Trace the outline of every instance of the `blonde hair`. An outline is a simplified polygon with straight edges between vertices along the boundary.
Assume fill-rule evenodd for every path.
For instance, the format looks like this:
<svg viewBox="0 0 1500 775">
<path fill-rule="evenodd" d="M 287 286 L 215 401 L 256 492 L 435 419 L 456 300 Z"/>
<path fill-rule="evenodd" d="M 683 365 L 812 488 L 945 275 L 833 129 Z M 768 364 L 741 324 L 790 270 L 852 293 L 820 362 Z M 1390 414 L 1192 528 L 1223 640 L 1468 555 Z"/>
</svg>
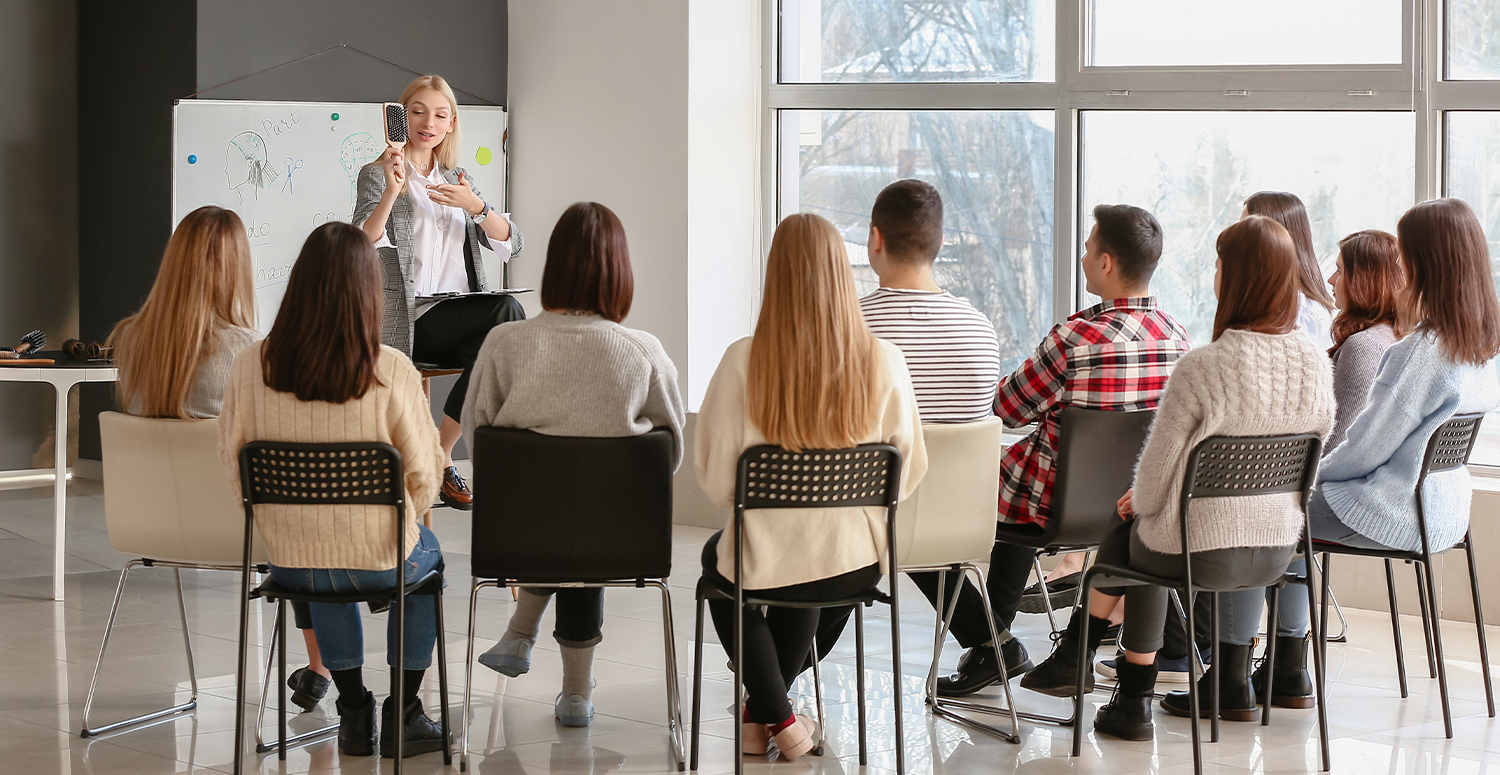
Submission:
<svg viewBox="0 0 1500 775">
<path fill-rule="evenodd" d="M 109 336 L 119 372 L 118 393 L 126 408 L 138 401 L 141 416 L 187 419 L 182 409 L 199 365 L 212 353 L 219 331 L 230 326 L 250 328 L 255 319 L 250 248 L 245 227 L 236 213 L 214 206 L 203 206 L 184 216 L 168 242 L 153 289 L 138 312 L 120 322 Z"/>
<path fill-rule="evenodd" d="M 747 380 L 747 404 L 750 418 L 769 442 L 790 450 L 846 448 L 860 443 L 878 422 L 879 407 L 875 406 L 874 391 L 883 381 L 883 356 L 863 319 L 842 237 L 831 223 L 815 214 L 797 214 L 784 219 L 775 232 L 767 261 L 763 304 L 751 346 Z"/>
<path fill-rule="evenodd" d="M 447 81 L 443 77 L 436 75 L 419 76 L 406 86 L 399 99 L 400 104 L 407 105 L 420 92 L 430 89 L 438 91 L 448 102 L 451 109 L 452 128 L 443 141 L 433 148 L 433 159 L 436 167 L 446 170 L 451 170 L 458 166 L 461 145 L 460 128 L 458 121 L 458 104 L 454 93 Z M 409 182 L 403 182 L 402 194 L 407 193 Z"/>
</svg>

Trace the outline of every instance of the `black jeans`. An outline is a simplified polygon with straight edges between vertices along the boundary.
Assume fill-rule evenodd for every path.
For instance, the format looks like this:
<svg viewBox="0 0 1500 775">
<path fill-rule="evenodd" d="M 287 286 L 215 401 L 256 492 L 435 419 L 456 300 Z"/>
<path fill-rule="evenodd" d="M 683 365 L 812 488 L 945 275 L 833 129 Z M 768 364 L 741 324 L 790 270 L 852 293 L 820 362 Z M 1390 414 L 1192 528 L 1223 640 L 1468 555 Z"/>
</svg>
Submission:
<svg viewBox="0 0 1500 775">
<path fill-rule="evenodd" d="M 562 647 L 583 648 L 594 646 L 602 640 L 603 602 L 603 588 L 527 588 L 527 592 L 545 596 L 555 596 L 555 623 L 554 638 Z"/>
<path fill-rule="evenodd" d="M 995 618 L 995 630 L 1001 631 L 1011 628 L 1033 566 L 1036 549 L 997 539 L 992 548 L 986 586 Z M 963 648 L 972 648 L 991 640 L 990 628 L 985 621 L 982 597 L 971 581 L 964 579 L 950 630 Z M 923 572 L 907 574 L 933 605 L 937 605 L 939 572 Z M 961 574 L 949 572 L 943 601 L 951 601 Z M 1014 530 L 1010 525 L 1005 530 Z"/>
<path fill-rule="evenodd" d="M 743 643 L 744 665 L 738 667 L 747 693 L 746 708 L 751 721 L 764 724 L 779 724 L 793 714 L 787 695 L 790 687 L 807 662 L 818 626 L 820 610 L 771 607 L 764 615 L 758 608 L 746 608 L 743 613 Z M 847 598 L 868 592 L 878 584 L 881 575 L 877 564 L 829 578 L 785 587 L 754 590 L 756 597 L 798 602 Z M 708 604 L 716 632 L 727 653 L 733 659 L 734 602 L 725 600 L 710 600 Z M 706 542 L 702 555 L 703 573 L 711 582 L 732 588 L 733 584 L 718 572 L 717 546 L 723 535 L 721 530 Z M 852 608 L 845 606 L 840 609 L 844 619 Z"/>
<path fill-rule="evenodd" d="M 511 295 L 488 296 L 467 296 L 444 300 L 431 307 L 415 321 L 412 359 L 417 362 L 449 366 L 462 366 L 464 370 L 449 394 L 444 406 L 445 415 L 459 422 L 474 363 L 489 331 L 499 324 L 526 319 L 520 303 Z"/>
</svg>

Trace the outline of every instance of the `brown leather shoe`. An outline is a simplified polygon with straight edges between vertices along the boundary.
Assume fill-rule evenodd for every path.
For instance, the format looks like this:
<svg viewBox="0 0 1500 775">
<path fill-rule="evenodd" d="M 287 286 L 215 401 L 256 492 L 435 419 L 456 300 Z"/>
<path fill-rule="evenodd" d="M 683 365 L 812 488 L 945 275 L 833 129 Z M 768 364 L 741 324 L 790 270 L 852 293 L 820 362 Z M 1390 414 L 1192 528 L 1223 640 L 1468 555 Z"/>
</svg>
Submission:
<svg viewBox="0 0 1500 775">
<path fill-rule="evenodd" d="M 445 506 L 463 511 L 470 511 L 473 507 L 473 494 L 465 481 L 454 466 L 449 466 L 444 471 L 443 483 L 440 492 L 440 499 Z"/>
</svg>

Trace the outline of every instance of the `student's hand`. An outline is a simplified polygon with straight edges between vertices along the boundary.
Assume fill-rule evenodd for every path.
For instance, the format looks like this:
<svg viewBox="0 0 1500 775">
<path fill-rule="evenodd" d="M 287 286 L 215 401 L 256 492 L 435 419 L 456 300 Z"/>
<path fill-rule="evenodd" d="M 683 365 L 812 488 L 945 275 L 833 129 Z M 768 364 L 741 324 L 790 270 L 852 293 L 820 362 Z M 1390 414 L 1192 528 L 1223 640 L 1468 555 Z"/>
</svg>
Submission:
<svg viewBox="0 0 1500 775">
<path fill-rule="evenodd" d="M 1133 507 L 1133 487 L 1125 493 L 1117 502 L 1117 512 L 1122 519 L 1129 520 L 1134 516 Z"/>
<path fill-rule="evenodd" d="M 403 151 L 392 146 L 388 146 L 378 159 L 383 171 L 388 195 L 398 194 L 405 182 L 406 168 Z"/>
<path fill-rule="evenodd" d="M 472 216 L 480 215 L 485 204 L 473 191 L 464 172 L 459 172 L 459 184 L 441 184 L 428 186 L 429 198 L 435 203 L 448 206 L 459 207 Z"/>
</svg>

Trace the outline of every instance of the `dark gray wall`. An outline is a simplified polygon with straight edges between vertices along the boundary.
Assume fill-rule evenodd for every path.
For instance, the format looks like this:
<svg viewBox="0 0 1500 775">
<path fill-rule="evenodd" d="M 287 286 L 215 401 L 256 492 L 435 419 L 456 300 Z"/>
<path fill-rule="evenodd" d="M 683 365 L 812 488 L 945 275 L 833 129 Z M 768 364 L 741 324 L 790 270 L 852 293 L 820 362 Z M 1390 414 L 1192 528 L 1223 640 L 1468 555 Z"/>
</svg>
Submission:
<svg viewBox="0 0 1500 775">
<path fill-rule="evenodd" d="M 6 120 L 0 123 L 0 344 L 13 347 L 24 333 L 40 327 L 58 345 L 78 329 L 78 185 L 75 62 L 75 3 L 71 0 L 5 0 L 0 6 L 0 102 L 6 106 Z M 0 469 L 29 468 L 52 427 L 53 391 L 49 385 L 0 384 Z"/>
<path fill-rule="evenodd" d="M 427 0 L 415 5 L 405 0 L 269 0 L 235 4 L 220 0 L 154 0 L 148 3 L 79 0 L 79 95 L 83 168 L 96 173 L 129 165 L 130 171 L 104 178 L 92 173 L 85 182 L 82 211 L 91 214 L 84 224 L 79 297 L 84 309 L 80 322 L 87 337 L 101 339 L 118 320 L 134 311 L 148 293 L 170 230 L 170 121 L 172 101 L 203 90 L 200 97 L 218 99 L 370 102 L 396 99 L 413 74 L 344 47 L 264 73 L 269 68 L 342 43 L 418 72 L 443 74 L 458 91 L 460 104 L 505 104 L 508 12 L 506 0 Z M 96 414 L 112 405 L 109 390 L 85 392 L 80 455 L 98 459 Z M 446 385 L 434 384 L 434 400 L 441 403 Z M 41 8 L 47 0 L 25 0 Z"/>
</svg>

